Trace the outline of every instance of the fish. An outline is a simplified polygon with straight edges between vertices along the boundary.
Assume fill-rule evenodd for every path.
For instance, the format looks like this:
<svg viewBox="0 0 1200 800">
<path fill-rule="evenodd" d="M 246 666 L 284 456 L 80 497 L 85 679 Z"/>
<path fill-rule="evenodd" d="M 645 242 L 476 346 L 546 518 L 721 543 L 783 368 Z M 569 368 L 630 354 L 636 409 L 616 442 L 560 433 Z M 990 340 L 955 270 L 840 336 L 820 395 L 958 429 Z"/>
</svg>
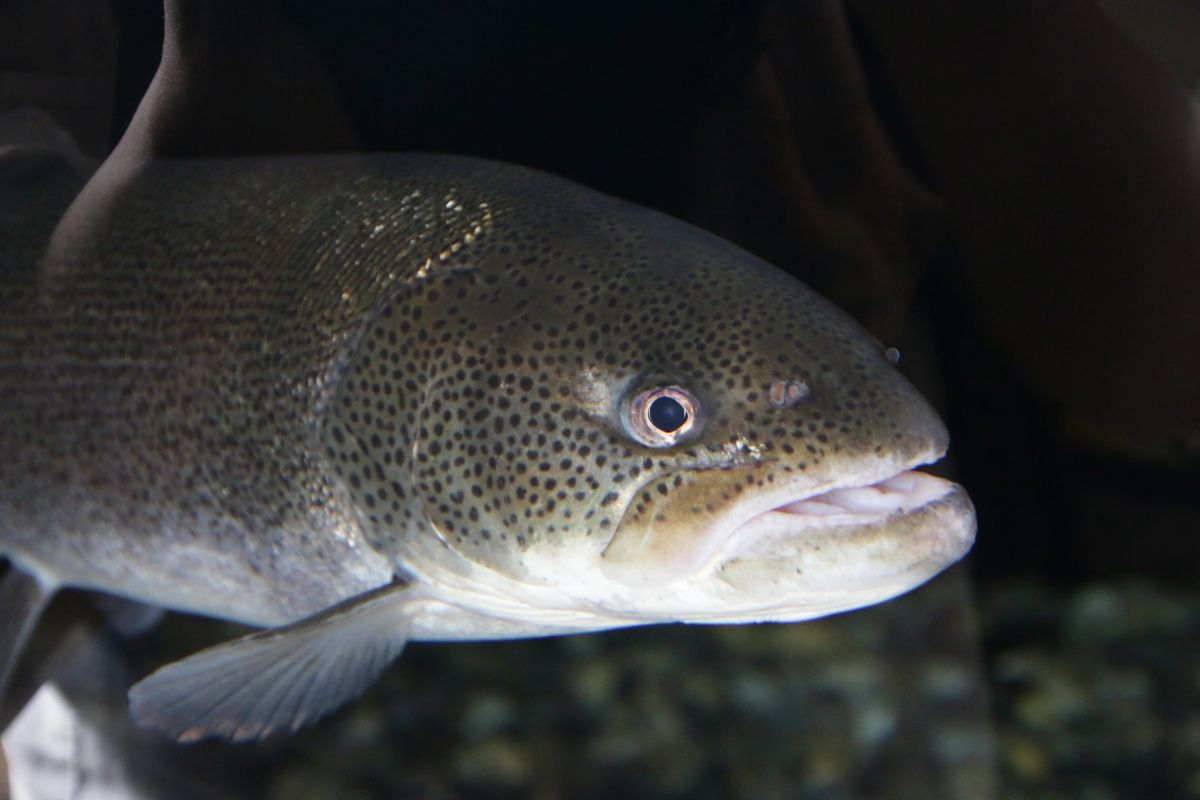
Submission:
<svg viewBox="0 0 1200 800">
<path fill-rule="evenodd" d="M 690 224 L 531 168 L 463 155 L 308 153 L 310 148 L 345 149 L 344 126 L 318 121 L 300 133 L 281 105 L 257 121 L 253 147 L 276 136 L 279 154 L 230 152 L 229 136 L 211 154 L 192 136 L 198 118 L 222 136 L 224 77 L 256 68 L 279 74 L 269 43 L 282 29 L 265 3 L 255 25 L 220 24 L 226 4 L 167 0 L 163 64 L 124 136 L 64 212 L 59 192 L 36 219 L 60 217 L 39 257 L 31 243 L 0 240 L 0 552 L 9 567 L 0 580 L 0 691 L 43 609 L 58 590 L 71 587 L 263 628 L 165 666 L 131 687 L 133 721 L 178 740 L 254 740 L 311 723 L 362 693 L 411 641 L 464 641 L 560 635 L 668 622 L 707 624 L 802 621 L 884 601 L 924 582 L 965 555 L 975 538 L 975 512 L 963 487 L 918 469 L 946 453 L 949 433 L 935 412 L 895 368 L 896 353 L 807 286 L 746 251 Z M 286 97 L 326 97 L 323 113 L 337 116 L 335 97 L 293 88 Z"/>
<path fill-rule="evenodd" d="M 882 601 L 912 588 L 963 556 L 974 538 L 974 511 L 962 487 L 915 469 L 944 455 L 949 437 L 937 414 L 893 366 L 894 355 L 845 314 L 795 279 L 729 243 L 681 221 L 531 169 L 466 157 L 392 154 L 165 160 L 149 163 L 89 224 L 75 229 L 71 257 L 43 263 L 5 288 L 0 345 L 0 553 L 48 596 L 62 586 L 80 587 L 266 628 L 166 666 L 130 690 L 134 720 L 185 742 L 213 734 L 240 741 L 298 728 L 358 695 L 411 640 L 474 640 L 556 635 L 664 622 L 733 623 L 806 620 Z"/>
</svg>

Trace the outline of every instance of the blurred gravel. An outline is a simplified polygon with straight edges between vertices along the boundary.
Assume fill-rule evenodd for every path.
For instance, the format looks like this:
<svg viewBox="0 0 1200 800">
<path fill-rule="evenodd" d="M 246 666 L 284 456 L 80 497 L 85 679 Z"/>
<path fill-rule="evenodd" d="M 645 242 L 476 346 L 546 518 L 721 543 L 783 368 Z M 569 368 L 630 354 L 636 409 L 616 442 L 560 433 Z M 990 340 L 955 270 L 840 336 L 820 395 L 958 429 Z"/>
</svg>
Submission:
<svg viewBox="0 0 1200 800">
<path fill-rule="evenodd" d="M 1069 593 L 1053 593 L 1033 582 L 1016 582 L 986 594 L 982 612 L 987 638 L 989 666 L 1004 780 L 1003 800 L 1078 798 L 1082 800 L 1200 798 L 1200 594 L 1141 582 L 1091 585 Z"/>
<path fill-rule="evenodd" d="M 914 593 L 878 607 L 802 624 L 716 627 L 660 626 L 585 636 L 480 644 L 414 643 L 365 697 L 309 730 L 246 746 L 212 741 L 180 748 L 129 725 L 121 698 L 130 678 L 114 665 L 139 661 L 138 672 L 239 632 L 233 625 L 177 615 L 131 645 L 93 627 L 90 640 L 77 627 L 49 664 L 59 688 L 102 735 L 138 786 L 140 797 L 168 800 L 376 800 L 380 798 L 582 800 L 605 798 L 722 798 L 822 800 L 1160 800 L 1200 798 L 1200 592 L 1132 580 L 1053 591 L 1033 581 L 1006 582 L 973 598 L 963 568 L 956 568 Z"/>
<path fill-rule="evenodd" d="M 664 626 L 566 638 L 482 644 L 415 644 L 363 700 L 317 728 L 293 738 L 273 758 L 276 765 L 265 795 L 272 800 L 405 797 L 518 798 L 890 798 L 982 800 L 993 797 L 992 746 L 975 634 L 963 576 L 953 573 L 896 603 L 804 624 L 715 627 Z"/>
<path fill-rule="evenodd" d="M 366 697 L 315 728 L 254 746 L 207 745 L 216 759 L 225 754 L 255 766 L 247 795 L 277 800 L 408 798 L 570 798 L 746 798 L 948 800 L 1161 800 L 1200 798 L 1200 593 L 1137 581 L 1053 591 L 1033 581 L 1014 581 L 973 596 L 960 567 L 906 597 L 878 607 L 802 624 L 716 627 L 663 626 L 576 637 L 481 644 L 414 644 Z"/>
</svg>

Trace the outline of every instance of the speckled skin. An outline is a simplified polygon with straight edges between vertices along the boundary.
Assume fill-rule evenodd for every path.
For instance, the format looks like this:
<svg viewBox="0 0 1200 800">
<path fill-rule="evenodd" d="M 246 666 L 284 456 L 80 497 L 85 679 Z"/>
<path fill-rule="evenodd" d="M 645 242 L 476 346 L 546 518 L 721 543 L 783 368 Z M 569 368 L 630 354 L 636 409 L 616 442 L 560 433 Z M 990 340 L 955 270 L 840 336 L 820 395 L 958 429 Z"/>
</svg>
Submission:
<svg viewBox="0 0 1200 800">
<path fill-rule="evenodd" d="M 364 326 L 387 298 L 431 258 L 435 262 L 487 226 L 487 184 L 509 170 L 481 162 L 398 156 L 165 162 L 150 166 L 75 243 L 78 261 L 27 269 L 22 280 L 3 287 L 0 335 L 0 551 L 54 583 L 103 589 L 150 602 L 266 625 L 293 620 L 392 579 L 391 564 L 364 543 L 356 511 L 325 465 L 318 444 L 325 407 Z"/>
<path fill-rule="evenodd" d="M 738 248 L 685 224 L 534 171 L 470 159 L 397 155 L 157 163 L 148 169 L 72 243 L 77 259 L 32 270 L 0 297 L 0 552 L 55 584 L 94 587 L 158 604 L 266 625 L 289 622 L 401 576 L 423 580 L 426 560 L 479 566 L 520 584 L 552 585 L 579 559 L 607 560 L 626 573 L 644 560 L 665 574 L 688 567 L 689 537 L 749 496 L 779 504 L 779 485 L 791 492 L 877 480 L 945 450 L 945 429 L 862 328 L 807 288 Z M 703 418 L 694 436 L 672 449 L 646 448 L 627 434 L 621 418 L 631 392 L 660 383 L 684 384 L 702 401 Z M 789 409 L 771 403 L 769 390 L 778 381 L 804 382 L 811 394 Z"/>
</svg>

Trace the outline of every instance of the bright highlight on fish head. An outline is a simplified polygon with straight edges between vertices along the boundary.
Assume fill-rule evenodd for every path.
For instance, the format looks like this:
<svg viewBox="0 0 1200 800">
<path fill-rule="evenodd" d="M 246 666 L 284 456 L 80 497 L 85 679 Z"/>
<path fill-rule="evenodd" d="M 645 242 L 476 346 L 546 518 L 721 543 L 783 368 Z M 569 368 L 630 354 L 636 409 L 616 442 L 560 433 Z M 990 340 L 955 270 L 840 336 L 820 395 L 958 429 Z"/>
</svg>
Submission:
<svg viewBox="0 0 1200 800">
<path fill-rule="evenodd" d="M 709 622 L 809 618 L 886 599 L 922 582 L 966 553 L 974 536 L 974 511 L 961 487 L 912 469 L 944 455 L 947 431 L 923 398 L 898 374 L 879 343 L 842 312 L 788 275 L 728 243 L 663 215 L 590 194 L 562 202 L 544 221 L 529 218 L 537 209 L 496 210 L 494 228 L 458 257 L 462 268 L 445 267 L 409 284 L 366 330 L 325 424 L 328 455 L 368 520 L 368 538 L 420 576 L 430 558 L 494 587 L 551 587 L 560 603 L 628 621 L 675 619 Z"/>
</svg>

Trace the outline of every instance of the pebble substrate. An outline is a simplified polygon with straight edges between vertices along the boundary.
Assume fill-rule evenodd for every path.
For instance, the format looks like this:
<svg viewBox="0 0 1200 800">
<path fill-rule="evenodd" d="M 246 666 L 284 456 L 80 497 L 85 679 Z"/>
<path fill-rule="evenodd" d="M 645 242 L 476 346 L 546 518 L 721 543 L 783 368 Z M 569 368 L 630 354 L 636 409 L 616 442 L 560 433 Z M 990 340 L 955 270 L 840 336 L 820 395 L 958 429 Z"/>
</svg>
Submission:
<svg viewBox="0 0 1200 800">
<path fill-rule="evenodd" d="M 1166 800 L 1200 797 L 1200 593 L 1137 580 L 1054 591 L 1032 580 L 1013 581 L 974 593 L 962 567 L 907 596 L 874 608 L 795 625 L 658 626 L 583 636 L 475 644 L 415 643 L 364 697 L 311 729 L 246 746 L 212 742 L 177 748 L 150 732 L 132 730 L 121 698 L 128 681 L 118 663 L 131 652 L 107 633 L 109 645 L 73 650 L 75 667 L 87 651 L 94 665 L 55 680 L 103 734 L 145 797 L 175 800 L 380 800 L 384 798 L 580 800 L 607 798 L 713 798 L 845 800 Z M 238 632 L 226 624 L 175 615 L 131 647 L 152 666 Z M 104 673 L 112 691 L 97 692 Z"/>
<path fill-rule="evenodd" d="M 969 595 L 961 576 L 952 576 L 895 603 L 810 623 L 782 626 L 660 627 L 558 639 L 473 645 L 415 644 L 364 701 L 287 744 L 267 785 L 271 800 L 341 797 L 516 798 L 901 798 L 981 800 L 1114 800 L 1200 797 L 1200 594 L 1136 581 L 1054 592 L 1033 581 L 1015 581 L 982 593 L 978 600 L 989 685 L 973 644 L 975 614 L 958 604 Z"/>
</svg>

